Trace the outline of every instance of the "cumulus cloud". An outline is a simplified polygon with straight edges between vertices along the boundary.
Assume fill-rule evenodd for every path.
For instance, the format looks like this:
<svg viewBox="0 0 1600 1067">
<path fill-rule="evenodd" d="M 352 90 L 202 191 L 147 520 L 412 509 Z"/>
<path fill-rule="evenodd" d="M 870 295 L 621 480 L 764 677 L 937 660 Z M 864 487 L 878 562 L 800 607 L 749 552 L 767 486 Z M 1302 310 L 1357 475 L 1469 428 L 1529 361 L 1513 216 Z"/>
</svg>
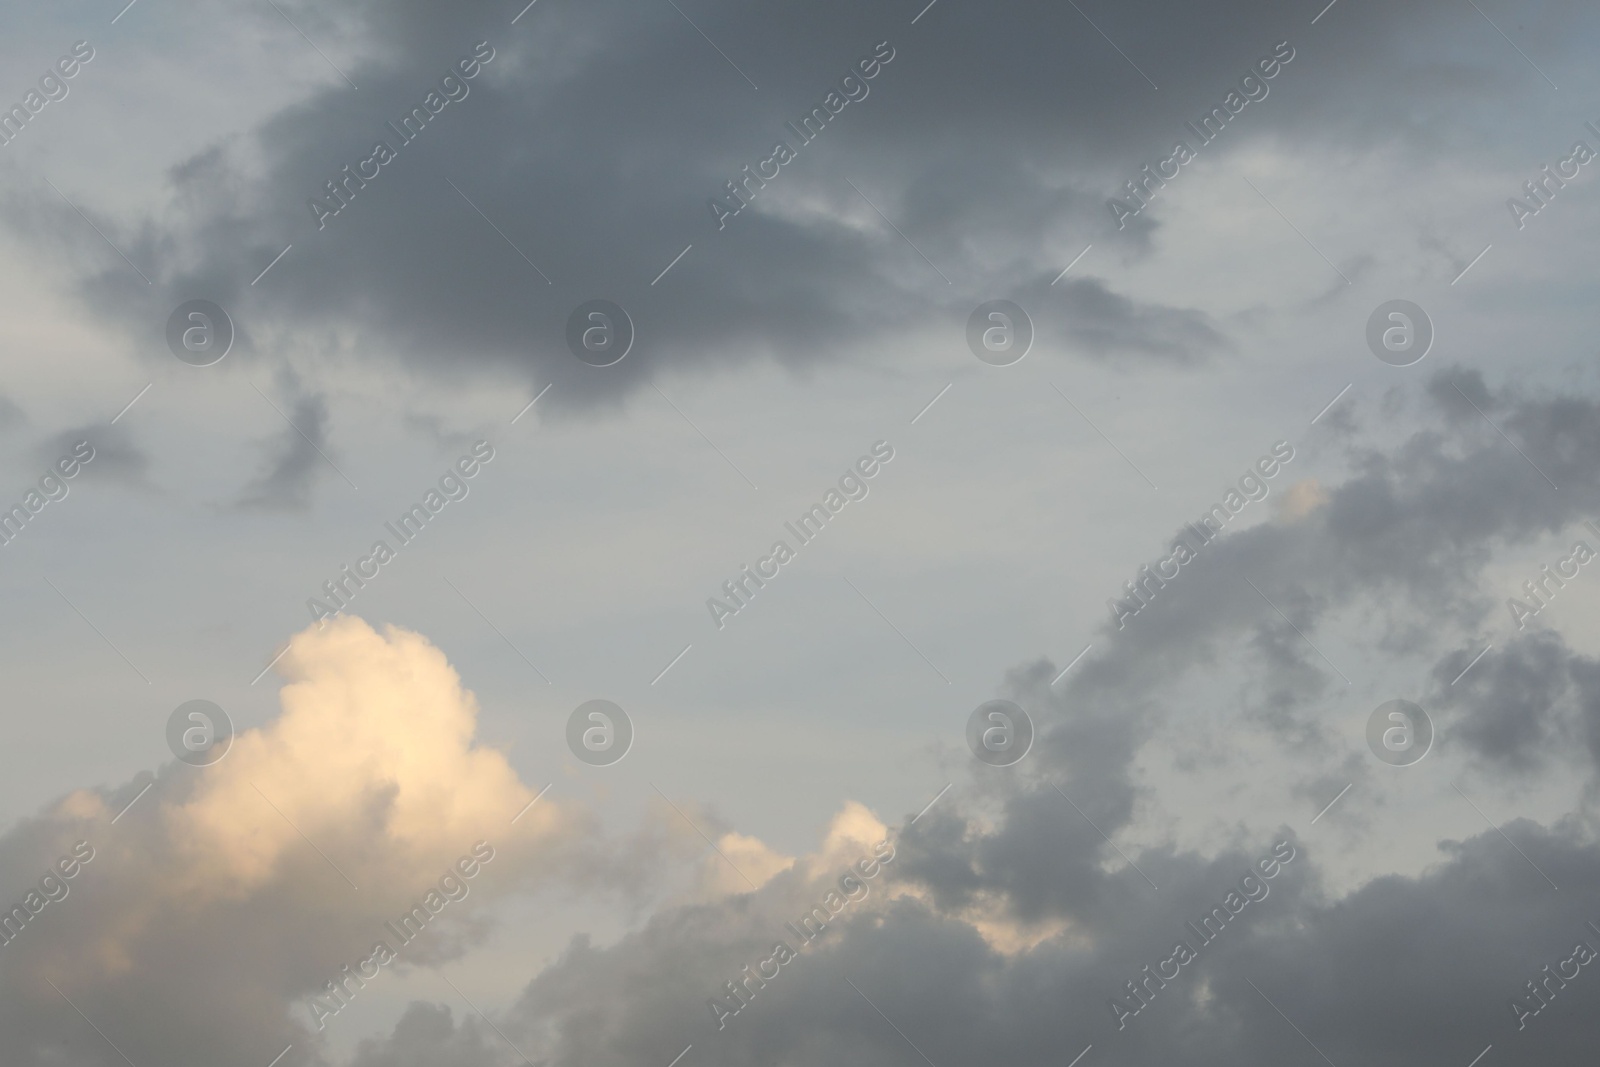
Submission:
<svg viewBox="0 0 1600 1067">
<path fill-rule="evenodd" d="M 358 618 L 345 618 L 296 636 L 282 662 L 282 716 L 268 728 L 239 736 L 221 774 L 204 776 L 185 803 L 164 808 L 190 859 L 198 892 L 245 893 L 281 872 L 286 853 L 302 851 L 303 834 L 367 872 L 366 881 L 386 884 L 503 827 L 534 794 L 518 780 L 501 752 L 472 744 L 478 706 L 442 653 L 420 636 L 390 626 L 381 636 Z M 558 823 L 559 803 L 532 808 L 510 836 L 543 837 Z"/>
<path fill-rule="evenodd" d="M 416 634 L 392 626 L 379 633 L 358 618 L 345 617 L 296 635 L 281 662 L 283 713 L 263 727 L 241 732 L 223 761 L 202 769 L 170 764 L 127 814 L 111 822 L 148 782 L 137 780 L 113 791 L 80 790 L 0 839 L 4 870 L 34 881 L 81 839 L 96 852 L 72 882 L 70 894 L 34 919 L 4 949 L 0 1012 L 8 1050 L 22 1062 L 111 1063 L 115 1054 L 76 1014 L 75 1004 L 133 1061 L 197 1063 L 261 1054 L 263 1064 L 290 1042 L 314 1052 L 320 1039 L 306 1028 L 305 1001 L 382 939 L 397 940 L 382 925 L 409 912 L 480 841 L 495 852 L 417 946 L 400 949 L 403 964 L 442 962 L 482 937 L 474 923 L 494 900 L 563 878 L 603 877 L 583 854 L 592 826 L 582 807 L 549 795 L 512 822 L 537 792 L 520 781 L 502 753 L 474 741 L 478 705 L 440 651 Z"/>
</svg>

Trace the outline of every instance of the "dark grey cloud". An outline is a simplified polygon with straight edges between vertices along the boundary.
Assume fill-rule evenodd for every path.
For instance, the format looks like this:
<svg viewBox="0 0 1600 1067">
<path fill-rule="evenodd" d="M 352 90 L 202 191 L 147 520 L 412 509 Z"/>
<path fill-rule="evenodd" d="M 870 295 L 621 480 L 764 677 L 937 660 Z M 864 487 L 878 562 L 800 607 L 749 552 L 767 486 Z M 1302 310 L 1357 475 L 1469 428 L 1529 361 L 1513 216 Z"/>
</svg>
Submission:
<svg viewBox="0 0 1600 1067">
<path fill-rule="evenodd" d="M 1464 660 L 1454 676 L 1443 677 L 1455 660 L 1442 661 L 1434 676 L 1441 683 L 1434 701 L 1437 707 L 1459 709 L 1460 718 L 1452 723 L 1452 735 L 1489 763 L 1510 770 L 1526 770 L 1564 754 L 1567 746 L 1551 744 L 1559 739 L 1577 740 L 1575 726 L 1581 722 L 1573 671 L 1594 670 L 1595 662 L 1572 652 L 1558 634 L 1535 631 L 1504 644 L 1466 675 L 1459 674 L 1472 661 Z"/>
<path fill-rule="evenodd" d="M 1592 398 L 1489 389 L 1475 371 L 1446 367 L 1427 379 L 1415 431 L 1387 451 L 1349 441 L 1344 448 L 1351 477 L 1325 489 L 1328 500 L 1297 522 L 1263 524 L 1224 537 L 1199 550 L 1192 572 L 1186 567 L 1118 636 L 1117 654 L 1131 659 L 1182 655 L 1177 667 L 1210 650 L 1245 619 L 1259 619 L 1262 655 L 1285 652 L 1331 678 L 1327 668 L 1245 581 L 1247 577 L 1301 629 L 1311 633 L 1319 619 L 1374 599 L 1383 640 L 1413 632 L 1416 619 L 1446 620 L 1459 627 L 1476 627 L 1493 612 L 1504 613 L 1503 596 L 1485 596 L 1478 584 L 1495 548 L 1557 533 L 1600 510 L 1600 482 L 1593 467 L 1580 458 L 1600 445 L 1600 407 Z M 1520 442 L 1513 448 L 1451 385 L 1458 385 Z M 1292 461 L 1277 477 L 1278 492 L 1298 477 Z M 1524 453 L 1562 487 L 1555 492 Z"/>
<path fill-rule="evenodd" d="M 1071 909 L 1069 931 L 1015 955 L 996 952 L 969 925 L 907 897 L 868 917 L 844 921 L 804 948 L 720 1030 L 706 1001 L 786 933 L 767 891 L 717 909 L 680 909 L 656 915 L 641 931 L 602 949 L 579 937 L 497 1022 L 524 1054 L 555 1065 L 607 1060 L 643 1064 L 671 1058 L 691 1043 L 698 1063 L 729 1064 L 765 1057 L 786 1062 L 956 1063 L 994 1061 L 1041 1064 L 1070 1060 L 1092 1043 L 1096 1055 L 1142 1061 L 1181 1053 L 1194 1064 L 1330 1060 L 1384 1065 L 1468 1061 L 1491 1043 L 1503 1054 L 1576 1061 L 1591 1041 L 1584 971 L 1520 1029 L 1510 1003 L 1583 942 L 1597 949 L 1593 909 L 1570 888 L 1595 883 L 1600 857 L 1588 837 L 1523 823 L 1505 828 L 1527 857 L 1570 890 L 1557 893 L 1493 830 L 1444 846 L 1448 858 L 1418 878 L 1385 877 L 1333 902 L 1318 887 L 1318 855 L 1303 843 L 1255 899 L 1205 944 L 1189 926 L 1211 913 L 1272 848 L 1231 850 L 1212 860 L 1180 855 L 1152 864 L 1162 892 L 1115 891 L 1109 884 Z M 1147 985 L 1148 1003 L 1120 1029 L 1112 998 L 1135 1004 L 1125 985 L 1158 968 L 1180 940 L 1198 955 L 1171 980 Z M 385 1046 L 372 1045 L 362 1067 L 409 1064 L 400 1035 Z M 454 1067 L 483 1062 L 465 1052 L 436 1061 Z"/>
<path fill-rule="evenodd" d="M 180 231 L 85 212 L 155 274 L 169 303 L 202 295 L 227 305 L 241 322 L 282 325 L 315 345 L 335 321 L 363 332 L 368 359 L 397 357 L 446 379 L 494 366 L 555 386 L 553 406 L 636 386 L 666 362 L 716 364 L 758 356 L 796 365 L 822 361 L 866 337 L 888 342 L 929 321 L 948 321 L 953 337 L 980 298 L 1043 292 L 1066 257 L 1092 240 L 1138 257 L 1155 225 L 1148 214 L 1122 232 L 1113 227 L 1105 200 L 1223 98 L 1254 62 L 1287 38 L 1296 56 L 1201 158 L 1210 167 L 1253 140 L 1392 147 L 1421 156 L 1466 146 L 1430 143 L 1439 127 L 1476 128 L 1480 105 L 1544 87 L 1514 52 L 1477 39 L 1489 28 L 1446 2 L 1332 13 L 1319 23 L 1260 0 L 1197 9 L 1167 2 L 1130 13 L 1031 3 L 938 6 L 911 26 L 909 5 L 866 9 L 842 2 L 790 13 L 703 2 L 684 10 L 761 88 L 756 92 L 671 5 L 643 9 L 613 1 L 575 9 L 535 8 L 512 27 L 501 3 L 356 5 L 332 19 L 295 4 L 288 8 L 360 56 L 346 61 L 360 92 L 339 81 L 171 170 Z M 1218 337 L 1198 312 L 1135 301 L 1105 280 L 1068 286 L 1068 347 L 1170 363 L 1217 347 Z M 896 50 L 863 99 L 845 109 L 720 232 L 706 202 L 747 164 L 754 166 L 849 69 L 883 39 Z M 602 294 L 627 306 L 641 331 L 636 354 L 604 376 L 572 359 L 561 342 L 566 316 L 580 301 Z M 477 41 L 488 40 L 496 58 L 408 145 L 389 131 Z M 398 155 L 320 232 L 306 203 L 383 137 Z M 148 288 L 119 261 L 85 288 L 93 306 L 133 322 L 152 318 Z M 97 238 L 42 189 L 44 216 L 85 249 Z M 1545 43 L 1550 65 L 1573 59 L 1577 34 Z M 295 249 L 257 286 L 248 284 L 290 241 Z M 1424 49 L 1425 40 L 1470 43 L 1468 50 Z M 689 244 L 694 248 L 656 285 L 650 283 Z M 1127 53 L 1119 56 L 1085 15 Z"/>
<path fill-rule="evenodd" d="M 283 412 L 287 423 L 271 447 L 266 468 L 246 485 L 236 503 L 238 509 L 250 511 L 302 512 L 309 508 L 313 489 L 320 474 L 335 475 L 326 457 L 331 448 L 328 439 L 330 416 L 325 401 L 317 395 L 300 395 Z"/>
<path fill-rule="evenodd" d="M 1480 662 L 1474 664 L 1475 653 L 1465 648 L 1440 660 L 1434 669 L 1430 704 L 1454 714 L 1450 723 L 1452 736 L 1477 756 L 1484 767 L 1503 775 L 1535 776 L 1578 759 L 1600 768 L 1600 662 L 1568 646 L 1564 636 L 1552 630 L 1533 628 L 1489 649 Z"/>
</svg>

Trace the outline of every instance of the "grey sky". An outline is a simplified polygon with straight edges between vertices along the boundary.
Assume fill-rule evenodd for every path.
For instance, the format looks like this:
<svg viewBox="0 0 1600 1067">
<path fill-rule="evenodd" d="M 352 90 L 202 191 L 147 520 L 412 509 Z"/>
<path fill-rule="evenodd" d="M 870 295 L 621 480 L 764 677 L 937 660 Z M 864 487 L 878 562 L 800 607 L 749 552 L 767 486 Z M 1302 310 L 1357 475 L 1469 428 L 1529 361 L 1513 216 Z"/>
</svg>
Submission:
<svg viewBox="0 0 1600 1067">
<path fill-rule="evenodd" d="M 1512 999 L 1599 936 L 1595 794 L 1600 759 L 1599 570 L 1545 578 L 1600 521 L 1600 407 L 1586 267 L 1600 220 L 1589 165 L 1549 180 L 1580 139 L 1600 151 L 1595 11 L 1580 4 L 963 3 L 771 7 L 695 2 L 103 5 L 77 1 L 9 17 L 0 100 L 19 102 L 78 40 L 94 52 L 0 152 L 1 315 L 0 504 L 28 514 L 1 552 L 9 772 L 0 776 L 0 905 L 19 904 L 80 840 L 96 853 L 0 952 L 0 1060 L 27 1065 L 466 1067 L 542 1064 L 1302 1062 L 1423 1064 L 1569 1061 L 1590 1046 L 1591 964 L 1519 1027 Z M 465 895 L 318 1028 L 310 1004 L 480 839 L 497 850 Z M 706 605 L 882 440 L 895 457 L 720 630 Z M 1296 857 L 1122 1029 L 1111 1004 L 1283 840 Z M 1120 627 L 1110 606 L 1280 442 L 1294 451 L 1253 500 Z M 996 696 L 1027 709 L 1037 737 L 1017 766 L 985 767 L 966 749 L 967 716 Z M 225 707 L 239 734 L 221 763 L 190 768 L 168 747 L 168 716 L 197 697 Z M 1368 750 L 1368 717 L 1395 697 L 1421 704 L 1436 734 L 1424 761 L 1395 768 Z M 621 363 L 591 367 L 567 349 L 568 316 L 595 298 L 626 308 L 635 340 Z M 568 749 L 568 715 L 594 697 L 618 702 L 635 728 L 626 759 L 595 767 Z M 236 332 L 226 358 L 201 368 L 168 350 L 168 316 L 193 299 L 221 304 Z M 998 298 L 1021 305 L 1034 331 L 1027 357 L 1001 368 L 968 351 L 968 315 Z M 1368 348 L 1368 317 L 1397 298 L 1421 305 L 1435 332 L 1423 361 L 1392 367 Z M 814 944 L 786 931 L 884 837 L 896 855 Z M 722 1030 L 707 1003 L 783 939 L 799 951 Z M 1120 228 L 1111 206 L 1183 141 L 1193 153 Z M 309 605 L 351 569 L 367 574 L 340 621 L 318 630 Z M 41 481 L 84 440 L 95 453 L 59 490 Z M 391 530 L 432 492 L 441 503 L 414 538 Z M 1506 204 L 1541 179 L 1543 204 L 1520 222 Z M 1506 605 L 1543 579 L 1541 610 L 1522 621 Z M 1208 144 L 1191 128 L 1218 107 L 1231 117 Z M 810 140 L 791 127 L 817 107 L 829 118 Z M 743 169 L 747 207 L 717 219 Z"/>
</svg>

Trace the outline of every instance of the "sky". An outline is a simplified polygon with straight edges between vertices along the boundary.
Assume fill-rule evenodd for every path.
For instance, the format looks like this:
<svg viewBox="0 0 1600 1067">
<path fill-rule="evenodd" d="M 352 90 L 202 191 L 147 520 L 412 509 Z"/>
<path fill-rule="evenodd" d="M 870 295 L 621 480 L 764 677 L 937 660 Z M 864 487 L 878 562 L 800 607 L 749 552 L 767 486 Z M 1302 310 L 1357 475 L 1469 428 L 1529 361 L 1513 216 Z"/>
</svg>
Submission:
<svg viewBox="0 0 1600 1067">
<path fill-rule="evenodd" d="M 1600 399 L 1591 317 L 1600 140 L 1599 13 L 1569 0 L 1079 2 L 726 4 L 716 0 L 373 2 L 74 0 L 5 13 L 0 77 L 0 587 L 6 771 L 0 775 L 0 1061 L 35 1067 L 717 1067 L 724 1064 L 1085 1067 L 1137 1062 L 1430 1065 L 1574 1062 L 1592 1049 L 1600 973 Z"/>
</svg>

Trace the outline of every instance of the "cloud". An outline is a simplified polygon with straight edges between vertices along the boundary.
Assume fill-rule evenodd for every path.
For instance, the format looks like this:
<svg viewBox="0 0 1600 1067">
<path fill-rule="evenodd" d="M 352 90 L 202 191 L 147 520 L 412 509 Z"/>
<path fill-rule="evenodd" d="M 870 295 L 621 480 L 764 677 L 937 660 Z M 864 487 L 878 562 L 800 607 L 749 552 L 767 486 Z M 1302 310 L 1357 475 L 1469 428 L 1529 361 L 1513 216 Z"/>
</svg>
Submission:
<svg viewBox="0 0 1600 1067">
<path fill-rule="evenodd" d="M 1141 303 L 1112 292 L 1100 279 L 1084 278 L 1065 283 L 1062 315 L 1067 335 L 1096 358 L 1133 353 L 1181 364 L 1196 362 L 1223 346 L 1225 339 L 1202 310 L 1159 307 Z"/>
<path fill-rule="evenodd" d="M 1304 479 L 1292 483 L 1284 489 L 1277 499 L 1275 505 L 1278 516 L 1283 521 L 1294 522 L 1305 518 L 1318 508 L 1326 504 L 1328 497 L 1316 479 Z"/>
<path fill-rule="evenodd" d="M 794 858 L 776 852 L 757 838 L 730 831 L 719 836 L 716 850 L 703 859 L 700 877 L 703 893 L 713 899 L 757 888 L 794 864 Z"/>
<path fill-rule="evenodd" d="M 19 406 L 8 397 L 0 395 L 0 432 L 8 431 L 17 426 L 27 423 L 27 416 Z"/>
<path fill-rule="evenodd" d="M 320 1038 L 302 1029 L 306 1001 L 383 939 L 397 941 L 383 925 L 407 913 L 476 842 L 487 842 L 495 854 L 416 945 L 400 948 L 402 964 L 438 964 L 483 938 L 481 919 L 493 901 L 558 879 L 592 886 L 598 866 L 586 857 L 590 820 L 579 806 L 550 795 L 511 822 L 534 796 L 498 751 L 474 742 L 478 705 L 440 651 L 416 634 L 390 626 L 380 634 L 358 618 L 345 617 L 296 635 L 281 662 L 283 713 L 263 727 L 241 732 L 222 761 L 203 770 L 170 763 L 145 797 L 112 823 L 146 783 L 137 779 L 114 791 L 81 790 L 0 838 L 0 867 L 34 881 L 81 839 L 96 851 L 63 900 L 53 904 L 1 950 L 0 1017 L 10 1055 L 22 1062 L 110 1063 L 110 1051 L 67 1002 L 68 997 L 135 1063 L 201 1063 L 260 1055 L 265 1064 L 288 1043 L 315 1050 Z"/>
<path fill-rule="evenodd" d="M 42 467 L 52 467 L 61 457 L 70 455 L 81 442 L 88 441 L 94 450 L 92 461 L 82 466 L 77 477 L 85 481 L 99 481 L 148 490 L 156 489 L 149 477 L 150 457 L 135 441 L 130 431 L 120 426 L 94 423 L 69 428 L 53 434 L 36 445 L 33 450 L 35 462 Z"/>
<path fill-rule="evenodd" d="M 1472 656 L 1455 655 L 1440 661 L 1434 669 L 1430 705 L 1454 712 L 1453 739 L 1502 776 L 1535 774 L 1579 757 L 1600 769 L 1600 662 L 1570 648 L 1561 634 L 1546 630 L 1534 630 L 1498 644 L 1464 676 Z"/>
<path fill-rule="evenodd" d="M 286 854 L 302 851 L 301 832 L 369 870 L 380 881 L 425 869 L 425 860 L 463 850 L 475 840 L 499 832 L 532 796 L 499 751 L 472 744 L 478 707 L 442 653 L 419 636 L 390 626 L 381 636 L 358 618 L 348 618 L 297 635 L 281 663 L 283 715 L 268 729 L 241 734 L 228 755 L 225 773 L 205 777 L 188 802 L 167 810 L 193 865 L 198 891 L 247 892 L 281 871 Z M 557 804 L 524 817 L 547 829 Z"/>
<path fill-rule="evenodd" d="M 509 1062 L 502 1040 L 486 1025 L 474 1019 L 466 1019 L 459 1029 L 454 1026 L 450 1008 L 416 1002 L 409 1007 L 389 1039 L 364 1039 L 350 1067 L 498 1067 Z M 541 1060 L 532 1067 L 543 1067 Z"/>
<path fill-rule="evenodd" d="M 1211 913 L 1259 857 L 1254 851 L 1228 851 L 1210 860 L 1186 854 L 1163 861 L 1160 894 L 1120 892 L 1121 875 L 1098 875 L 1095 892 L 1071 909 L 1062 930 L 1018 952 L 998 952 L 970 925 L 903 891 L 904 869 L 886 868 L 888 898 L 874 896 L 858 918 L 842 921 L 762 983 L 748 982 L 745 1006 L 722 1025 L 707 1003 L 768 951 L 771 924 L 785 913 L 776 882 L 748 900 L 674 909 L 654 916 L 642 930 L 602 949 L 580 935 L 497 1022 L 522 1053 L 554 1067 L 603 1059 L 644 1063 L 692 1045 L 698 1063 L 746 1063 L 759 1054 L 784 1062 L 1047 1062 L 1085 1049 L 1142 1060 L 1183 1049 L 1189 1061 L 1207 1066 L 1325 1054 L 1334 1061 L 1395 1065 L 1474 1056 L 1486 1046 L 1556 1059 L 1579 1055 L 1590 1039 L 1580 989 L 1566 989 L 1521 1031 L 1510 1003 L 1581 940 L 1597 945 L 1582 902 L 1565 901 L 1493 830 L 1446 845 L 1447 859 L 1419 878 L 1384 877 L 1335 902 L 1318 890 L 1318 859 L 1302 842 L 1257 901 L 1232 918 L 1208 944 L 1188 926 Z M 1569 885 L 1587 884 L 1600 870 L 1600 854 L 1588 836 L 1521 823 L 1505 828 L 1535 863 Z M 1119 1019 L 1111 1000 L 1140 1005 L 1129 990 L 1181 940 L 1200 957 L 1166 980 L 1150 978 L 1139 1013 Z M 361 1067 L 409 1065 L 407 1041 L 399 1035 L 368 1047 Z M 436 1061 L 448 1067 L 482 1062 L 455 1048 Z M 442 1050 L 467 1040 L 467 1030 L 445 1036 L 442 1031 L 429 1045 Z"/>
<path fill-rule="evenodd" d="M 696 21 L 763 89 L 758 93 L 669 5 L 646 15 L 617 2 L 533 13 L 511 27 L 500 4 L 355 4 L 330 21 L 314 7 L 287 6 L 322 29 L 361 91 L 338 79 L 171 168 L 172 218 L 117 221 L 84 209 L 172 294 L 206 293 L 253 323 L 252 334 L 325 352 L 352 340 L 358 360 L 419 369 L 440 382 L 483 374 L 557 385 L 547 405 L 591 405 L 637 388 L 666 365 L 709 369 L 754 357 L 801 368 L 857 348 L 878 353 L 983 290 L 1037 291 L 1091 239 L 1136 261 L 1150 255 L 1153 224 L 1115 231 L 1104 205 L 1278 41 L 1288 39 L 1299 55 L 1197 167 L 1262 144 L 1282 154 L 1383 153 L 1433 163 L 1455 151 L 1481 161 L 1482 141 L 1438 145 L 1430 109 L 1501 101 L 1532 77 L 1514 51 L 1482 48 L 1453 6 L 1439 1 L 1322 22 L 1315 38 L 1262 0 L 1240 0 L 1202 10 L 1165 1 L 1139 21 L 1112 16 L 1105 28 L 1141 69 L 1160 72 L 1158 94 L 1069 7 L 939 12 L 911 27 L 895 13 L 831 0 L 803 16 L 702 3 Z M 1193 362 L 1223 343 L 1204 313 L 1081 279 L 1068 287 L 1070 338 L 1085 354 Z M 719 230 L 707 201 L 792 134 L 785 124 L 815 105 L 852 62 L 886 39 L 896 51 L 860 99 L 752 197 L 751 208 Z M 562 344 L 566 315 L 599 292 L 627 307 L 650 347 L 603 376 L 576 362 Z M 408 144 L 389 129 L 482 40 L 495 56 Z M 144 283 L 118 262 L 84 285 L 90 305 L 118 322 L 146 321 Z M 18 227 L 87 244 L 95 236 L 43 186 L 10 208 Z M 321 229 L 308 204 L 383 139 L 397 152 Z M 1352 84 L 1342 57 L 1359 56 L 1369 75 Z M 256 286 L 249 283 L 291 241 L 295 249 Z"/>
<path fill-rule="evenodd" d="M 312 395 L 300 395 L 286 414 L 288 423 L 279 434 L 267 467 L 242 490 L 236 506 L 242 510 L 253 511 L 303 512 L 310 507 L 312 487 L 327 462 L 329 413 L 323 398 Z"/>
</svg>

